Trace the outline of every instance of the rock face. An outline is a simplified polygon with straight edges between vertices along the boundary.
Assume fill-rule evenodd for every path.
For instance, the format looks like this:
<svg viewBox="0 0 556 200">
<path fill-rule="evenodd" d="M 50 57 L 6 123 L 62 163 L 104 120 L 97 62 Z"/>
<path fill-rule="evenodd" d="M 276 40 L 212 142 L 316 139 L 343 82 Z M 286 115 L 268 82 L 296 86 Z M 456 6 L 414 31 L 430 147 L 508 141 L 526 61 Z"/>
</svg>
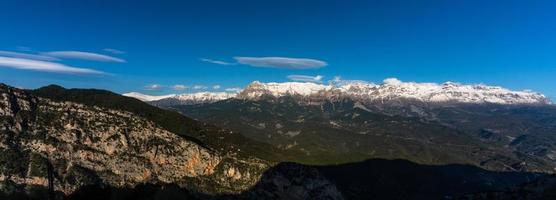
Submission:
<svg viewBox="0 0 556 200">
<path fill-rule="evenodd" d="M 70 102 L 55 102 L 30 96 L 23 92 L 2 86 L 0 104 L 0 114 L 3 134 L 0 135 L 0 149 L 4 152 L 14 151 L 23 154 L 29 153 L 53 164 L 59 176 L 55 187 L 65 193 L 70 193 L 84 183 L 73 183 L 69 180 L 71 172 L 77 168 L 94 171 L 104 183 L 114 186 L 131 186 L 144 182 L 167 183 L 174 183 L 189 177 L 205 176 L 213 174 L 216 167 L 222 159 L 219 155 L 165 130 L 158 128 L 151 122 L 133 115 L 133 113 L 87 106 Z M 46 185 L 43 174 L 32 174 L 21 172 L 25 174 L 17 175 L 3 174 L 2 181 L 8 179 L 19 184 L 29 184 Z"/>
</svg>

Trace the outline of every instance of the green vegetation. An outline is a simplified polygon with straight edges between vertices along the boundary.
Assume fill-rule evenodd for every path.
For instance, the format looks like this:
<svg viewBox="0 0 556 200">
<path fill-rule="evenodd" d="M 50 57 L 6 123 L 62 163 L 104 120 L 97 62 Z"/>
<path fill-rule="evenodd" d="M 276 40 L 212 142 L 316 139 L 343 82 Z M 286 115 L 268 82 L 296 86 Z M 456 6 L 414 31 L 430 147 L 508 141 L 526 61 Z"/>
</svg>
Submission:
<svg viewBox="0 0 556 200">
<path fill-rule="evenodd" d="M 439 119 L 429 119 L 420 117 L 411 112 L 412 104 L 390 107 L 382 105 L 370 105 L 365 109 L 359 108 L 354 101 L 347 99 L 332 102 L 327 101 L 317 105 L 305 105 L 293 97 L 280 98 L 268 98 L 255 101 L 234 99 L 208 104 L 177 106 L 170 108 L 197 119 L 222 127 L 226 127 L 247 137 L 258 141 L 271 144 L 285 151 L 284 155 L 292 161 L 308 164 L 324 165 L 354 162 L 372 158 L 403 159 L 425 164 L 441 164 L 456 163 L 480 165 L 488 169 L 509 170 L 522 169 L 546 171 L 551 170 L 553 165 L 544 157 L 550 152 L 556 150 L 556 146 L 549 141 L 556 141 L 554 134 L 556 130 L 555 122 L 556 110 L 552 107 L 509 107 L 489 105 L 481 106 L 472 106 L 462 105 L 450 107 L 421 108 Z M 511 135 L 516 135 L 517 139 L 510 143 Z M 519 166 L 520 162 L 527 162 L 527 166 Z M 388 112 L 400 112 L 394 116 Z M 527 137 L 517 137 L 525 133 Z"/>
</svg>

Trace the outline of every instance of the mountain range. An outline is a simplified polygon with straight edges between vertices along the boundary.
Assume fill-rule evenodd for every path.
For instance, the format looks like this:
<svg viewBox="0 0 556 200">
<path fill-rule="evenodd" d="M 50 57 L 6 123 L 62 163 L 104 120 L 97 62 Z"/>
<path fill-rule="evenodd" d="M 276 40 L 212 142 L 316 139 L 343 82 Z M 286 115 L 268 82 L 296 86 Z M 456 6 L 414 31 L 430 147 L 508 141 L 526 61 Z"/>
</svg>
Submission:
<svg viewBox="0 0 556 200">
<path fill-rule="evenodd" d="M 33 90 L 24 90 L 0 84 L 0 199 L 45 199 L 49 196 L 59 199 L 352 199 L 422 199 L 463 198 L 488 199 L 494 195 L 502 199 L 517 196 L 550 198 L 556 188 L 553 174 L 556 167 L 556 109 L 544 95 L 527 91 L 517 92 L 498 87 L 478 85 L 405 83 L 389 79 L 380 85 L 359 82 L 333 85 L 310 83 L 266 83 L 254 82 L 238 93 L 202 93 L 161 98 L 128 94 L 124 96 L 104 90 L 86 89 L 68 89 L 53 85 Z M 141 97 L 142 101 L 125 96 Z"/>
<path fill-rule="evenodd" d="M 123 95 L 151 102 L 155 101 L 160 104 L 175 105 L 182 104 L 182 105 L 206 103 L 210 103 L 226 99 L 233 98 L 255 100 L 264 96 L 282 97 L 283 96 L 298 96 L 317 101 L 323 99 L 332 100 L 344 98 L 349 98 L 369 102 L 375 102 L 386 103 L 394 101 L 416 101 L 428 103 L 469 103 L 508 104 L 536 104 L 540 105 L 551 104 L 551 100 L 542 94 L 529 91 L 514 91 L 497 86 L 477 85 L 467 85 L 451 82 L 447 82 L 442 84 L 428 83 L 403 82 L 395 78 L 385 79 L 383 84 L 376 84 L 359 81 L 343 82 L 326 85 L 308 82 L 304 83 L 298 82 L 270 83 L 262 83 L 258 81 L 254 81 L 245 88 L 237 93 L 217 92 L 204 92 L 175 95 L 151 96 L 135 92 L 127 93 Z"/>
<path fill-rule="evenodd" d="M 449 82 L 443 84 L 404 82 L 394 79 L 388 79 L 379 85 L 361 82 L 351 82 L 333 85 L 291 82 L 281 83 L 263 83 L 255 81 L 234 96 L 228 95 L 201 101 L 182 101 L 175 97 L 147 102 L 153 105 L 176 111 L 190 117 L 238 132 L 250 139 L 271 145 L 286 152 L 299 152 L 292 161 L 308 164 L 333 164 L 358 161 L 371 158 L 405 159 L 419 163 L 436 164 L 465 163 L 493 170 L 512 171 L 532 171 L 552 173 L 555 168 L 556 150 L 556 108 L 546 96 L 528 91 L 512 91 L 501 87 L 481 85 L 465 85 Z"/>
</svg>

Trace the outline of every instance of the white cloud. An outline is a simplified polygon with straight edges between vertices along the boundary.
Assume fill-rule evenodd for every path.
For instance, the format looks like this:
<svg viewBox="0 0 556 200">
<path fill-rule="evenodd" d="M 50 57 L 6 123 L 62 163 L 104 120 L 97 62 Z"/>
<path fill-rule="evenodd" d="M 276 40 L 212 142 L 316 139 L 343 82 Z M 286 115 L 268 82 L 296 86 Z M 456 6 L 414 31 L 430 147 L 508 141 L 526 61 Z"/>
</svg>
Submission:
<svg viewBox="0 0 556 200">
<path fill-rule="evenodd" d="M 234 88 L 226 88 L 225 91 L 230 92 L 239 92 L 243 89 L 242 88 L 236 87 Z"/>
<path fill-rule="evenodd" d="M 392 85 L 398 85 L 402 83 L 403 82 L 396 78 L 388 78 L 383 81 L 385 83 L 383 84 Z"/>
<path fill-rule="evenodd" d="M 103 49 L 104 51 L 114 54 L 125 54 L 126 52 L 119 50 L 111 48 L 107 48 Z"/>
<path fill-rule="evenodd" d="M 16 58 L 4 57 L 0 56 L 0 67 L 14 68 L 17 69 L 29 70 L 49 72 L 59 73 L 82 74 L 105 74 L 104 72 L 86 68 L 81 68 L 69 66 L 63 64 L 45 61 L 35 60 L 20 58 Z"/>
<path fill-rule="evenodd" d="M 51 52 L 46 52 L 40 53 L 43 55 L 55 57 L 60 58 L 77 59 L 88 60 L 106 62 L 122 62 L 120 63 L 126 62 L 125 60 L 118 58 L 106 55 L 88 52 L 74 51 L 53 51 Z"/>
<path fill-rule="evenodd" d="M 274 57 L 233 57 L 238 63 L 248 65 L 255 67 L 281 68 L 288 69 L 314 69 L 323 67 L 327 65 L 327 63 L 323 61 L 313 59 L 301 58 Z"/>
<path fill-rule="evenodd" d="M 56 61 L 60 59 L 54 57 L 42 55 L 31 54 L 27 53 L 23 53 L 8 51 L 0 51 L 0 56 L 11 57 L 16 58 L 20 58 L 36 60 L 52 61 Z"/>
<path fill-rule="evenodd" d="M 363 80 L 345 80 L 340 77 L 340 76 L 336 76 L 329 82 L 336 85 L 341 85 L 354 84 L 358 83 L 363 84 L 374 84 Z"/>
<path fill-rule="evenodd" d="M 198 90 L 207 89 L 207 87 L 202 85 L 195 85 L 192 87 L 194 90 Z"/>
<path fill-rule="evenodd" d="M 219 85 L 214 85 L 212 88 L 216 90 L 220 89 L 222 87 Z"/>
<path fill-rule="evenodd" d="M 178 84 L 171 87 L 175 90 L 184 90 L 188 88 L 187 86 L 179 84 Z"/>
<path fill-rule="evenodd" d="M 299 75 L 290 75 L 286 77 L 292 81 L 307 82 L 313 82 L 318 83 L 322 82 L 322 80 L 323 76 L 319 75 L 315 76 Z"/>
<path fill-rule="evenodd" d="M 223 61 L 210 59 L 203 58 L 199 60 L 201 60 L 201 61 L 210 63 L 214 64 L 223 65 L 234 65 L 237 63 L 231 63 Z"/>
<path fill-rule="evenodd" d="M 160 90 L 164 87 L 162 85 L 158 84 L 149 84 L 151 85 L 146 85 L 144 88 L 147 90 Z"/>
</svg>

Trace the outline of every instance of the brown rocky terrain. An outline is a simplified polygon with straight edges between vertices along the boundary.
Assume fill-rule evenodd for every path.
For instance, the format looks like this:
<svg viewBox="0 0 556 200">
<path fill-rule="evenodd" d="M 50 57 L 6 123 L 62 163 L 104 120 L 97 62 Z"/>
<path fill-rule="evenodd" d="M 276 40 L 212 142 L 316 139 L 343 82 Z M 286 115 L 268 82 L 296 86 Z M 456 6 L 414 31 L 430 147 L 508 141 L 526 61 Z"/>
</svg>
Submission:
<svg viewBox="0 0 556 200">
<path fill-rule="evenodd" d="M 214 195 L 229 195 L 247 190 L 258 182 L 263 172 L 271 166 L 270 162 L 254 158 L 238 158 L 232 155 L 216 151 L 166 130 L 152 122 L 131 112 L 65 101 L 53 101 L 49 99 L 34 96 L 30 92 L 3 85 L 0 88 L 0 146 L 1 156 L 0 181 L 5 189 L 8 184 L 26 188 L 48 187 L 48 165 L 53 165 L 54 189 L 58 192 L 68 195 L 87 185 L 104 185 L 117 188 L 132 188 L 140 184 L 176 184 L 194 193 Z"/>
</svg>

